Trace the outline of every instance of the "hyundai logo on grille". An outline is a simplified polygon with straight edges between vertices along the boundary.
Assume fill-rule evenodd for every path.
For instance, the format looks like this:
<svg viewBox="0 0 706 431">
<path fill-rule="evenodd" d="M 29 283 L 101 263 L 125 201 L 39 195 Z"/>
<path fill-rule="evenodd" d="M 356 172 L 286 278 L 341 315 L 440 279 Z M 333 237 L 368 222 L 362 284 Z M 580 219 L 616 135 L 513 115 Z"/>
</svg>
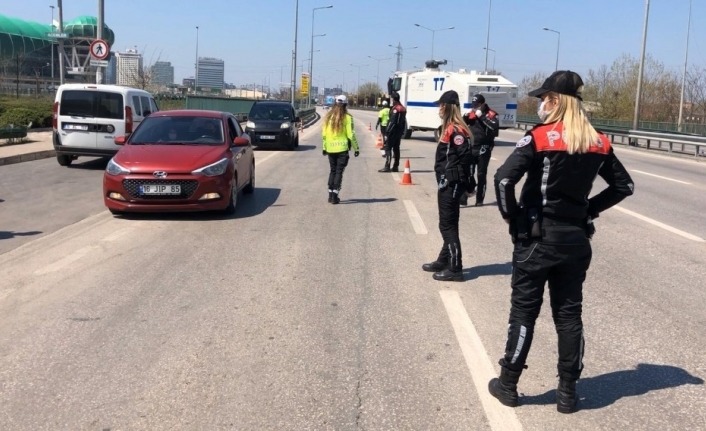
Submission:
<svg viewBox="0 0 706 431">
<path fill-rule="evenodd" d="M 165 178 L 167 177 L 167 173 L 163 171 L 155 171 L 153 174 L 154 177 L 157 178 Z"/>
</svg>

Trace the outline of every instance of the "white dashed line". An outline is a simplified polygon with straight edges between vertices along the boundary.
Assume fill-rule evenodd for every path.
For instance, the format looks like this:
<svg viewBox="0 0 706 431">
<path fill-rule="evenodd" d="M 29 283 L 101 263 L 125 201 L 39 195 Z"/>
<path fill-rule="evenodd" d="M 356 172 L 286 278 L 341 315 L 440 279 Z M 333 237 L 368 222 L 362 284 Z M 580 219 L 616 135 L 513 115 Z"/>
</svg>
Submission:
<svg viewBox="0 0 706 431">
<path fill-rule="evenodd" d="M 631 171 L 634 172 L 662 179 L 675 182 L 678 183 L 687 185 L 691 185 L 691 183 L 662 176 L 645 172 L 644 171 L 636 170 L 632 169 Z"/>
<path fill-rule="evenodd" d="M 489 380 L 497 376 L 480 338 L 469 316 L 457 291 L 447 290 L 439 292 L 457 338 L 483 408 L 492 430 L 497 431 L 521 431 L 522 427 L 513 408 L 504 406 L 488 392 L 487 387 Z"/>
<path fill-rule="evenodd" d="M 59 260 L 39 270 L 35 271 L 34 275 L 42 275 L 57 271 L 79 260 L 90 253 L 95 249 L 97 249 L 97 246 L 85 246 L 81 248 Z"/>
<path fill-rule="evenodd" d="M 277 152 L 275 152 L 261 159 L 257 158 L 256 158 L 255 162 L 256 166 L 257 166 L 263 163 L 271 158 L 276 156 L 281 153 Z"/>
<path fill-rule="evenodd" d="M 632 216 L 646 222 L 678 235 L 690 240 L 698 242 L 706 242 L 705 240 L 699 237 L 683 231 L 647 217 L 632 211 L 626 209 L 617 205 L 612 207 L 624 213 Z"/>
<path fill-rule="evenodd" d="M 391 174 L 393 178 L 397 183 L 401 182 L 401 177 L 400 179 L 399 173 L 395 172 L 391 172 Z"/>
<path fill-rule="evenodd" d="M 403 202 L 413 227 L 416 233 L 420 235 L 425 235 L 429 233 L 425 225 L 414 204 L 411 200 L 404 200 Z"/>
</svg>

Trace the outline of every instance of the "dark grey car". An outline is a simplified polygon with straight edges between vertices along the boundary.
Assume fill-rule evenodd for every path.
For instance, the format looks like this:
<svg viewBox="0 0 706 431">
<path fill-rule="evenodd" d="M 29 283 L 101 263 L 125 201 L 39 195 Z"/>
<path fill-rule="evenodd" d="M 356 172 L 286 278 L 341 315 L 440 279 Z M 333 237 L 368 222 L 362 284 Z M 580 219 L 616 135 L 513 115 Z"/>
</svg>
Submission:
<svg viewBox="0 0 706 431">
<path fill-rule="evenodd" d="M 248 120 L 246 125 L 245 132 L 250 136 L 251 142 L 254 146 L 262 148 L 268 148 L 283 147 L 290 151 L 299 146 L 298 124 L 301 120 L 297 117 L 294 109 L 290 103 L 285 101 L 259 101 L 254 103 L 248 115 Z"/>
</svg>

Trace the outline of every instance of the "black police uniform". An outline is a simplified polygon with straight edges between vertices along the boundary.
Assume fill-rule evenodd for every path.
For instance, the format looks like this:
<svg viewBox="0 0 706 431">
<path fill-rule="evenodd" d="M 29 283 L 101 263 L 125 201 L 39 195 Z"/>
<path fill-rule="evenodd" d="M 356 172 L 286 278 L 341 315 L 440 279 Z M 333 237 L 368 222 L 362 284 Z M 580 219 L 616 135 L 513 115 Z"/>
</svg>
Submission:
<svg viewBox="0 0 706 431">
<path fill-rule="evenodd" d="M 397 172 L 399 168 L 401 140 L 404 134 L 406 126 L 406 109 L 398 100 L 394 100 L 393 105 L 390 110 L 390 117 L 385 134 L 387 138 L 384 143 L 385 159 L 385 167 L 378 172 Z M 392 160 L 394 154 L 394 164 L 390 167 Z"/>
<path fill-rule="evenodd" d="M 494 179 L 496 196 L 502 217 L 509 222 L 514 244 L 511 307 L 507 342 L 504 357 L 500 360 L 501 370 L 500 378 L 491 380 L 489 391 L 505 405 L 517 406 L 516 385 L 525 363 L 532 342 L 534 325 L 541 308 L 545 283 L 549 285 L 552 313 L 558 336 L 558 369 L 560 381 L 557 391 L 557 409 L 564 413 L 571 412 L 576 403 L 575 381 L 582 375 L 584 344 L 582 319 L 582 286 L 593 255 L 589 239 L 593 234 L 593 220 L 601 213 L 633 193 L 633 181 L 614 153 L 609 140 L 604 135 L 583 154 L 568 154 L 563 139 L 563 123 L 537 125 L 518 143 L 514 151 L 497 171 Z M 577 91 L 583 84 L 575 73 L 559 71 L 546 81 L 543 89 L 579 97 Z M 609 186 L 600 193 L 588 199 L 594 180 L 599 174 Z M 527 176 L 518 205 L 515 195 L 515 186 L 526 172 Z M 566 79 L 572 80 L 573 85 L 562 83 Z M 563 77 L 557 73 L 574 74 Z"/>
<path fill-rule="evenodd" d="M 444 242 L 436 261 L 422 265 L 423 271 L 434 272 L 433 278 L 440 281 L 463 281 L 462 251 L 459 235 L 459 220 L 460 212 L 459 208 L 461 196 L 467 188 L 468 177 L 466 175 L 468 168 L 467 162 L 469 158 L 471 143 L 471 137 L 465 130 L 451 123 L 443 132 L 437 147 L 434 167 L 438 186 L 437 194 L 439 218 L 439 229 Z M 443 94 L 438 103 L 458 104 L 458 94 L 454 91 L 450 91 Z"/>
<path fill-rule="evenodd" d="M 471 153 L 470 168 L 469 177 L 477 177 L 476 207 L 482 205 L 485 197 L 487 180 L 487 172 L 492 153 L 494 146 L 494 142 L 499 130 L 499 121 L 497 112 L 493 111 L 485 102 L 485 98 L 482 95 L 478 94 L 473 96 L 472 101 L 472 110 L 464 116 L 464 120 L 469 127 L 473 135 L 474 140 Z M 464 194 L 461 201 L 461 205 L 467 205 L 467 194 Z M 472 194 L 475 181 L 470 181 L 471 188 L 467 192 Z M 482 114 L 479 118 L 476 114 L 475 110 L 481 110 Z"/>
</svg>

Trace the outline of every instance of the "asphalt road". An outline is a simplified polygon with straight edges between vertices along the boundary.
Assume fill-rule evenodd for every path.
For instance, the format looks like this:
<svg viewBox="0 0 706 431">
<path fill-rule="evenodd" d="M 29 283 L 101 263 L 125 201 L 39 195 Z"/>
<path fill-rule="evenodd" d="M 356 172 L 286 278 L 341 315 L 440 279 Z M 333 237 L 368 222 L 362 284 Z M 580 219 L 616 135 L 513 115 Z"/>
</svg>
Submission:
<svg viewBox="0 0 706 431">
<path fill-rule="evenodd" d="M 366 125 L 375 123 L 374 113 L 354 112 L 362 156 L 350 159 L 338 207 L 326 203 L 328 162 L 320 153 L 320 123 L 306 129 L 298 152 L 256 151 L 258 188 L 253 196 L 244 196 L 234 217 L 207 215 L 113 217 L 101 207 L 100 184 L 104 162 L 91 160 L 85 167 L 65 169 L 50 160 L 0 167 L 0 273 L 0 429 L 88 429 L 396 430 L 701 429 L 706 422 L 706 359 L 698 346 L 706 345 L 706 292 L 703 282 L 706 264 L 705 226 L 698 221 L 706 206 L 703 190 L 704 165 L 622 149 L 617 152 L 635 179 L 637 194 L 620 205 L 630 213 L 611 208 L 597 220 L 593 262 L 585 287 L 584 319 L 587 344 L 584 377 L 579 383 L 582 410 L 572 415 L 558 415 L 552 402 L 556 379 L 556 338 L 549 309 L 540 315 L 528 366 L 520 382 L 521 406 L 511 410 L 488 398 L 485 386 L 504 350 L 509 300 L 511 245 L 490 193 L 485 207 L 462 208 L 461 232 L 466 283 L 436 283 L 419 266 L 435 257 L 441 244 L 437 223 L 433 158 L 435 143 L 428 133 L 403 142 L 403 159 L 410 159 L 414 186 L 399 186 L 400 175 L 377 173 L 384 162 Z M 503 131 L 491 164 L 491 174 L 510 152 L 520 134 Z"/>
</svg>

